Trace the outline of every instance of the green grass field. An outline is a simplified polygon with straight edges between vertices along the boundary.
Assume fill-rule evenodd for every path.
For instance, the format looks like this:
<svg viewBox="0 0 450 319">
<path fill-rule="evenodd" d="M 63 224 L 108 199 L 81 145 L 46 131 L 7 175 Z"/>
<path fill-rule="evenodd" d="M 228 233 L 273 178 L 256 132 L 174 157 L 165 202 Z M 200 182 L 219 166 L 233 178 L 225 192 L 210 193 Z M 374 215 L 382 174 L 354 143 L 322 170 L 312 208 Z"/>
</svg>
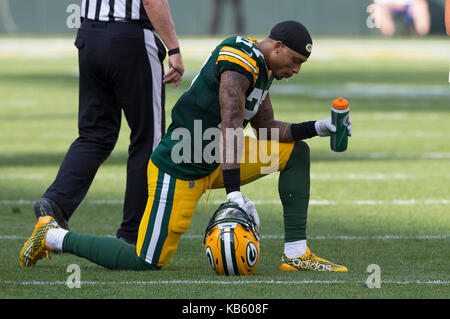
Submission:
<svg viewBox="0 0 450 319">
<path fill-rule="evenodd" d="M 53 181 L 66 150 L 77 135 L 77 60 L 72 38 L 51 39 L 0 38 L 0 195 L 0 298 L 287 298 L 450 298 L 450 142 L 450 86 L 449 82 L 450 44 L 449 39 L 339 39 L 317 38 L 312 56 L 296 78 L 274 83 L 271 95 L 276 117 L 281 120 L 298 122 L 329 117 L 331 101 L 340 95 L 350 100 L 353 135 L 346 153 L 332 153 L 327 137 L 308 140 L 311 151 L 311 200 L 308 218 L 308 244 L 316 254 L 349 267 L 349 273 L 338 274 L 306 272 L 283 273 L 278 270 L 283 247 L 282 209 L 277 192 L 277 173 L 243 187 L 243 192 L 256 203 L 261 219 L 261 261 L 252 277 L 219 277 L 212 272 L 204 254 L 202 236 L 211 212 L 225 198 L 222 190 L 213 191 L 208 204 L 209 216 L 205 214 L 205 196 L 201 199 L 189 230 L 183 238 L 171 263 L 159 272 L 110 271 L 75 256 L 55 255 L 51 261 L 41 260 L 34 269 L 20 269 L 18 252 L 34 226 L 33 204 Z M 72 231 L 113 236 L 121 221 L 129 130 L 124 119 L 120 138 L 112 155 L 101 167 L 87 196 L 69 223 Z M 171 107 L 190 82 L 219 39 L 181 39 L 187 71 L 180 89 L 168 87 L 166 111 L 169 119 Z M 365 283 L 369 264 L 378 264 L 381 271 L 381 288 L 368 289 Z M 69 264 L 78 264 L 81 269 L 81 289 L 66 287 Z"/>
</svg>

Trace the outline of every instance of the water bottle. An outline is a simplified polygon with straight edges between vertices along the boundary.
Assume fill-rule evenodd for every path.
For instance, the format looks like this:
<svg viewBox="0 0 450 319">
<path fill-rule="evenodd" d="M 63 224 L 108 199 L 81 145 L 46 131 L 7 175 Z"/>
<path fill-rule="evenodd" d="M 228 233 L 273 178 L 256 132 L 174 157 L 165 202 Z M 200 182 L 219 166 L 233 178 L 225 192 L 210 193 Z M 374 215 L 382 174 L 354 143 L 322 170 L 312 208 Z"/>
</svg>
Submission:
<svg viewBox="0 0 450 319">
<path fill-rule="evenodd" d="M 332 123 L 336 128 L 336 133 L 332 133 L 330 136 L 330 145 L 332 150 L 336 152 L 342 152 L 346 150 L 348 145 L 348 131 L 347 131 L 349 116 L 349 103 L 345 98 L 340 97 L 333 101 L 331 111 L 331 117 Z"/>
</svg>

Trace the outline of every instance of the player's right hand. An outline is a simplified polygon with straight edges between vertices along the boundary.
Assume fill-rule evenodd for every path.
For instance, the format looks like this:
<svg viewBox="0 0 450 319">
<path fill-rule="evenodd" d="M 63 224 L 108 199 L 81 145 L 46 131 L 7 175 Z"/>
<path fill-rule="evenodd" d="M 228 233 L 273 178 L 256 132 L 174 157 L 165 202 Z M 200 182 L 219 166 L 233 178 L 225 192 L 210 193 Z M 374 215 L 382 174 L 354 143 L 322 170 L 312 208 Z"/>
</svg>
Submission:
<svg viewBox="0 0 450 319">
<path fill-rule="evenodd" d="M 245 211 L 249 215 L 253 217 L 256 225 L 259 229 L 260 224 L 260 220 L 255 206 L 253 202 L 247 198 L 239 191 L 234 191 L 227 194 L 227 199 L 232 203 L 236 204 Z"/>
</svg>

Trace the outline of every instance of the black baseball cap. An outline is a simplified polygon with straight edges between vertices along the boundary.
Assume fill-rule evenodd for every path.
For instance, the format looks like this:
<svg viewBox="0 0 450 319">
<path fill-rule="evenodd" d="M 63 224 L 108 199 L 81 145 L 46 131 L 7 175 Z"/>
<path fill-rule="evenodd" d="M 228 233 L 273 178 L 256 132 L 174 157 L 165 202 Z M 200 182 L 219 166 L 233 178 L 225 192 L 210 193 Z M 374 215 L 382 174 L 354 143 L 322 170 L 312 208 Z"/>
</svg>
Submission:
<svg viewBox="0 0 450 319">
<path fill-rule="evenodd" d="M 270 33 L 269 38 L 274 39 L 272 40 L 280 41 L 289 48 L 298 53 L 306 57 L 310 56 L 312 49 L 312 40 L 310 35 L 308 31 L 304 25 L 296 21 L 288 20 L 289 21 L 284 21 L 277 24 L 273 27 Z"/>
</svg>

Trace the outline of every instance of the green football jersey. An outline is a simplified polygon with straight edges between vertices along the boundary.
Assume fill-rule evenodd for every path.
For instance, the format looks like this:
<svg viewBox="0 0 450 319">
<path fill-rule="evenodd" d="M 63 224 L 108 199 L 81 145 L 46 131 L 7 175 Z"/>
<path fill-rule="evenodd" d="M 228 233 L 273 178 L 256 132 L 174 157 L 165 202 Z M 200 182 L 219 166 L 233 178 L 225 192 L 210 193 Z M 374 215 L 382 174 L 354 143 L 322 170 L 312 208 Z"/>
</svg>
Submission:
<svg viewBox="0 0 450 319">
<path fill-rule="evenodd" d="M 184 92 L 175 105 L 171 113 L 172 121 L 166 133 L 150 157 L 154 164 L 161 170 L 176 178 L 184 180 L 195 180 L 208 175 L 214 171 L 220 163 L 220 156 L 218 148 L 221 121 L 219 95 L 219 89 L 221 73 L 227 70 L 236 71 L 246 76 L 252 84 L 246 93 L 246 98 L 243 127 L 247 125 L 249 121 L 258 111 L 259 106 L 266 96 L 273 79 L 272 73 L 267 67 L 263 55 L 253 39 L 238 36 L 228 38 L 218 45 L 207 60 L 199 73 L 192 82 L 188 90 Z"/>
</svg>

